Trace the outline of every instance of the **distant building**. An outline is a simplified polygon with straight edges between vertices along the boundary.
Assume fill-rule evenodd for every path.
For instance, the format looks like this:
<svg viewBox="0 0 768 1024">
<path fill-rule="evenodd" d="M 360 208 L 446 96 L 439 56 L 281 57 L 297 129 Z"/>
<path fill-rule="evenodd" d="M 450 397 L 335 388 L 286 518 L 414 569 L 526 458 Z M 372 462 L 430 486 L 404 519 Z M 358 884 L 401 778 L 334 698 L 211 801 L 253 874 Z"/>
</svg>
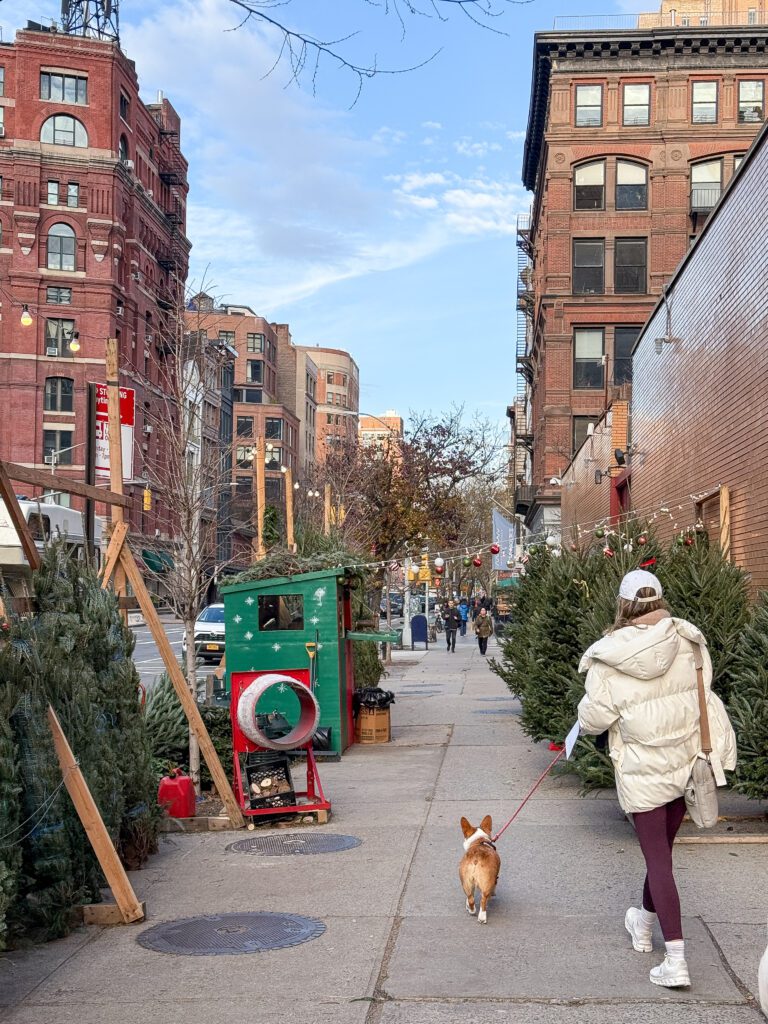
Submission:
<svg viewBox="0 0 768 1024">
<path fill-rule="evenodd" d="M 282 403 L 293 410 L 300 420 L 298 455 L 299 473 L 311 475 L 311 468 L 316 461 L 317 437 L 317 398 L 319 371 L 311 356 L 311 350 L 294 345 L 288 325 L 274 325 L 278 335 L 278 372 L 277 376 L 278 396 Z"/>
<path fill-rule="evenodd" d="M 402 439 L 404 431 L 403 419 L 394 410 L 389 410 L 380 417 L 367 414 L 360 414 L 358 427 L 360 442 L 365 445 L 384 447 L 395 439 Z"/>
<path fill-rule="evenodd" d="M 322 462 L 329 447 L 340 440 L 353 441 L 358 437 L 359 386 L 359 369 L 353 357 L 345 350 L 317 347 L 298 347 L 307 353 L 318 368 L 317 396 L 316 455 L 317 462 Z"/>
</svg>

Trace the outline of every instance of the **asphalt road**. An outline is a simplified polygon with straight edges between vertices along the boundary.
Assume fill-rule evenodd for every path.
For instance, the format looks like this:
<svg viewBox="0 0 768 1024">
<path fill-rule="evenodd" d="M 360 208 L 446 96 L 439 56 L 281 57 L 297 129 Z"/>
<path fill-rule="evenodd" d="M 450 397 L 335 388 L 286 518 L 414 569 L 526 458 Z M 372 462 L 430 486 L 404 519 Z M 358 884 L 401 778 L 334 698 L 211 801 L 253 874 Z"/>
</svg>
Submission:
<svg viewBox="0 0 768 1024">
<path fill-rule="evenodd" d="M 149 689 L 157 678 L 163 673 L 164 665 L 147 625 L 132 628 L 136 636 L 136 646 L 134 654 L 134 660 L 139 671 L 143 685 Z M 181 648 L 183 633 L 183 625 L 180 620 L 163 616 L 162 621 L 167 635 L 175 654 L 181 659 Z"/>
</svg>

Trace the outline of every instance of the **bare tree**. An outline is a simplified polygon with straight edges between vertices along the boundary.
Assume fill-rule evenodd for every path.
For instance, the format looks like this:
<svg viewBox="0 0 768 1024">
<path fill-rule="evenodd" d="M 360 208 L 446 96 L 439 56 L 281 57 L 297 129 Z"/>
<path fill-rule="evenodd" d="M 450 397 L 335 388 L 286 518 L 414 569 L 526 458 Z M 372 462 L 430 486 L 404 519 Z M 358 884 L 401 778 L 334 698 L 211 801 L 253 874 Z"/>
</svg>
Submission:
<svg viewBox="0 0 768 1024">
<path fill-rule="evenodd" d="M 229 0 L 246 13 L 241 25 L 253 20 L 269 26 L 276 32 L 280 41 L 279 52 L 272 70 L 284 61 L 289 65 L 292 80 L 296 81 L 307 75 L 314 86 L 323 60 L 349 73 L 357 80 L 357 96 L 366 80 L 381 75 L 405 73 L 429 63 L 440 51 L 436 51 L 412 67 L 388 68 L 380 66 L 376 53 L 368 62 L 362 63 L 345 54 L 346 45 L 360 34 L 356 27 L 336 38 L 322 39 L 291 23 L 288 16 L 295 0 Z M 536 0 L 359 0 L 359 6 L 376 9 L 382 18 L 395 21 L 399 26 L 402 38 L 406 34 L 408 22 L 415 18 L 431 18 L 438 22 L 447 22 L 453 14 L 462 16 L 475 25 L 504 36 L 500 20 L 508 9 L 529 5 Z"/>
</svg>

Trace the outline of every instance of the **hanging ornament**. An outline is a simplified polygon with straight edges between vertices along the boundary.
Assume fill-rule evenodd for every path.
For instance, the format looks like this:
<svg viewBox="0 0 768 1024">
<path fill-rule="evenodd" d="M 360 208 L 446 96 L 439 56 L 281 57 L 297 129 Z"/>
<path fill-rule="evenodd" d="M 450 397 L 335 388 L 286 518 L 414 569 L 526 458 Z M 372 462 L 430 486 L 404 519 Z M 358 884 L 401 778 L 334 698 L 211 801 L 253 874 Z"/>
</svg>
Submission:
<svg viewBox="0 0 768 1024">
<path fill-rule="evenodd" d="M 558 540 L 553 536 L 548 536 L 545 542 L 548 548 L 553 549 L 558 548 L 559 544 Z"/>
<path fill-rule="evenodd" d="M 578 551 L 578 545 L 574 542 L 573 541 L 570 545 L 570 549 L 573 553 Z"/>
<path fill-rule="evenodd" d="M 698 519 L 695 525 L 695 531 L 698 533 L 705 533 L 705 526 L 702 520 Z"/>
<path fill-rule="evenodd" d="M 596 538 L 601 539 L 605 537 L 606 532 L 603 527 L 598 527 L 594 530 L 594 534 Z"/>
<path fill-rule="evenodd" d="M 562 556 L 562 550 L 559 546 L 552 549 L 551 553 L 553 557 L 558 557 L 558 558 Z"/>
<path fill-rule="evenodd" d="M 535 545 L 530 545 L 528 549 L 529 554 L 534 554 L 538 552 L 538 547 Z"/>
<path fill-rule="evenodd" d="M 473 566 L 478 568 L 483 566 L 483 561 L 481 557 L 480 556 L 476 556 L 472 561 Z"/>
<path fill-rule="evenodd" d="M 603 549 L 603 555 L 608 558 L 614 557 L 615 553 L 610 547 L 611 546 L 606 545 Z"/>
<path fill-rule="evenodd" d="M 440 576 L 444 574 L 445 570 L 445 568 L 443 564 L 439 565 L 435 565 L 435 571 L 438 576 Z"/>
<path fill-rule="evenodd" d="M 467 555 L 462 559 L 462 563 L 465 568 L 469 568 L 472 564 L 472 559 Z"/>
<path fill-rule="evenodd" d="M 693 536 L 689 534 L 685 537 L 684 541 L 684 545 L 690 547 L 694 545 L 695 541 Z"/>
<path fill-rule="evenodd" d="M 668 506 L 666 505 L 662 505 L 660 509 L 661 514 L 668 515 L 670 514 L 670 510 Z"/>
<path fill-rule="evenodd" d="M 439 556 L 434 559 L 434 565 L 436 569 L 440 569 L 444 568 L 445 560 Z"/>
<path fill-rule="evenodd" d="M 645 546 L 648 542 L 648 537 L 644 534 L 640 534 L 637 539 L 637 544 L 640 546 Z"/>
<path fill-rule="evenodd" d="M 684 538 L 682 534 L 680 534 L 676 537 L 675 542 L 677 546 L 683 546 L 684 544 Z"/>
<path fill-rule="evenodd" d="M 489 551 L 493 555 L 498 555 L 501 550 L 499 544 L 495 543 L 490 545 Z"/>
<path fill-rule="evenodd" d="M 511 569 L 514 568 L 516 563 L 514 558 L 509 558 L 506 563 L 507 567 Z"/>
<path fill-rule="evenodd" d="M 623 544 L 623 548 L 624 552 L 628 553 L 632 553 L 633 549 L 633 544 L 630 542 Z"/>
</svg>

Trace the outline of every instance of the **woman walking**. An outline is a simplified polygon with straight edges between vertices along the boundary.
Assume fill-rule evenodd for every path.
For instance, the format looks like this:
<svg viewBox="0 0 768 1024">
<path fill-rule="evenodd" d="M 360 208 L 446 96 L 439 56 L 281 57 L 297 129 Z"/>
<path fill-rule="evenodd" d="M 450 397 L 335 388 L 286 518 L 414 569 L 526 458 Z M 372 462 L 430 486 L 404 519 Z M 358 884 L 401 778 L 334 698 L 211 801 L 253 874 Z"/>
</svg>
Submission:
<svg viewBox="0 0 768 1024">
<path fill-rule="evenodd" d="M 662 586 L 656 576 L 640 569 L 626 574 L 620 586 L 616 621 L 607 635 L 586 651 L 579 669 L 587 672 L 586 692 L 578 707 L 581 732 L 599 735 L 608 729 L 610 755 L 614 763 L 618 796 L 622 809 L 631 815 L 647 868 L 641 908 L 629 907 L 624 920 L 635 951 L 652 952 L 652 929 L 658 917 L 667 952 L 662 963 L 650 971 L 651 983 L 672 988 L 690 985 L 681 920 L 680 901 L 673 873 L 673 843 L 685 813 L 684 790 L 701 747 L 696 666 L 702 667 L 714 760 L 718 757 L 724 769 L 734 769 L 736 762 L 735 736 L 721 699 L 711 691 L 712 667 L 704 636 L 692 623 L 671 616 L 662 597 Z"/>
<path fill-rule="evenodd" d="M 478 640 L 480 654 L 485 656 L 487 652 L 488 639 L 491 635 L 493 631 L 493 622 L 486 608 L 482 606 L 475 620 L 473 628 Z"/>
</svg>

